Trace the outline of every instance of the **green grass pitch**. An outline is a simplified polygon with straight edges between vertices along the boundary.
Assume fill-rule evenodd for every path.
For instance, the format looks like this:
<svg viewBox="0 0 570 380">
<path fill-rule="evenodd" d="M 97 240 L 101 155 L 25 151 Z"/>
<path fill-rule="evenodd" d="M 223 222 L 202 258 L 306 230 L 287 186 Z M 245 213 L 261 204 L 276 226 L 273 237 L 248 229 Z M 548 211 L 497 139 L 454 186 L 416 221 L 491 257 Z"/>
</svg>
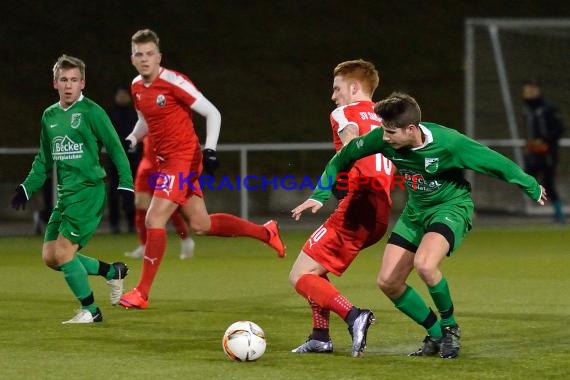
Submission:
<svg viewBox="0 0 570 380">
<path fill-rule="evenodd" d="M 331 277 L 334 284 L 357 306 L 372 308 L 378 321 L 369 329 L 367 350 L 363 359 L 350 358 L 350 339 L 344 323 L 335 314 L 331 315 L 331 331 L 336 353 L 329 355 L 295 355 L 289 351 L 303 342 L 311 328 L 310 308 L 287 283 L 289 270 L 309 231 L 285 231 L 284 235 L 288 248 L 288 257 L 280 260 L 267 246 L 250 239 L 198 238 L 195 258 L 185 261 L 178 260 L 178 243 L 172 235 L 151 295 L 150 307 L 145 310 L 127 310 L 109 305 L 107 286 L 102 278 L 92 276 L 91 283 L 104 317 L 103 323 L 91 325 L 62 325 L 61 321 L 71 317 L 78 305 L 65 285 L 62 275 L 48 269 L 40 262 L 41 238 L 0 238 L 0 379 L 353 379 L 533 379 L 570 378 L 570 256 L 568 229 L 544 227 L 478 228 L 470 234 L 458 252 L 444 263 L 443 269 L 449 281 L 463 335 L 461 356 L 456 360 L 406 357 L 407 353 L 417 348 L 424 335 L 424 330 L 395 309 L 376 287 L 375 280 L 385 240 L 363 252 L 342 278 Z M 221 348 L 222 334 L 232 322 L 246 319 L 258 323 L 267 334 L 267 351 L 258 362 L 239 363 L 228 360 Z M 96 235 L 83 253 L 109 261 L 123 260 L 123 252 L 134 247 L 135 236 Z M 134 286 L 140 274 L 140 260 L 126 259 L 132 271 L 125 281 L 128 289 Z M 425 296 L 427 292 L 413 273 L 409 282 Z"/>
</svg>

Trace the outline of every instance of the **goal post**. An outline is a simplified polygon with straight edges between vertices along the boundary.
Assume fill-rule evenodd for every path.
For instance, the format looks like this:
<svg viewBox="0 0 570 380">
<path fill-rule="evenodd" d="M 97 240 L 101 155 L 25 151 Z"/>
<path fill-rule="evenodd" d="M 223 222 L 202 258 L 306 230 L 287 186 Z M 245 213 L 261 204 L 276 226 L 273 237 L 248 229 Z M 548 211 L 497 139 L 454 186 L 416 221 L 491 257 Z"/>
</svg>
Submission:
<svg viewBox="0 0 570 380">
<path fill-rule="evenodd" d="M 541 81 L 544 96 L 560 107 L 568 131 L 570 122 L 570 19 L 514 19 L 468 18 L 465 22 L 464 36 L 465 50 L 464 121 L 466 134 L 504 154 L 523 167 L 523 150 L 526 134 L 521 124 L 522 114 L 521 88 L 524 80 L 535 77 Z M 514 195 L 512 189 L 496 180 L 468 171 L 468 178 L 473 186 L 473 196 L 480 209 L 501 212 L 518 212 L 523 209 L 526 214 L 551 214 L 551 208 L 538 208 L 527 198 Z M 564 202 L 564 195 L 570 193 L 570 139 L 564 138 L 561 143 L 557 188 Z"/>
</svg>

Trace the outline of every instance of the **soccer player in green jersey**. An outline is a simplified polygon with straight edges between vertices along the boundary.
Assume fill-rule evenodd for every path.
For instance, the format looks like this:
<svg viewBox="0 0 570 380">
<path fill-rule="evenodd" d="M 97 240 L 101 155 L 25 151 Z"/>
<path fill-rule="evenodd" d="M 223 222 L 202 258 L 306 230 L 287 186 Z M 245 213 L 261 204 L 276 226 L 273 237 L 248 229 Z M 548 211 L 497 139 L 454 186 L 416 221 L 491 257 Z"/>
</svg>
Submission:
<svg viewBox="0 0 570 380">
<path fill-rule="evenodd" d="M 417 356 L 427 356 L 439 354 L 442 358 L 457 358 L 460 348 L 460 330 L 454 315 L 454 307 L 448 284 L 439 267 L 444 258 L 456 250 L 472 226 L 473 203 L 469 183 L 464 179 L 463 170 L 470 169 L 515 184 L 540 205 L 544 205 L 546 195 L 543 187 L 511 160 L 456 131 L 434 123 L 421 122 L 421 109 L 413 97 L 402 93 L 393 93 L 387 98 L 377 103 L 374 110 L 382 119 L 382 126 L 361 137 L 355 138 L 333 157 L 327 165 L 321 179 L 322 186 L 311 195 L 312 202 L 307 201 L 293 210 L 293 217 L 298 217 L 303 210 L 309 208 L 315 213 L 331 195 L 329 183 L 335 180 L 340 172 L 346 171 L 357 159 L 380 152 L 394 163 L 402 177 L 409 197 L 404 209 L 394 227 L 384 252 L 382 264 L 377 280 L 378 285 L 398 309 L 427 330 L 427 335 L 421 347 L 410 355 Z M 439 319 L 416 290 L 405 282 L 413 268 L 428 287 L 429 293 L 440 315 Z"/>
<path fill-rule="evenodd" d="M 120 262 L 109 264 L 78 253 L 91 238 L 102 218 L 106 198 L 105 181 L 106 174 L 99 161 L 100 150 L 103 145 L 119 171 L 119 190 L 133 192 L 133 182 L 128 160 L 116 132 L 105 111 L 93 101 L 83 96 L 82 91 L 85 85 L 85 63 L 78 58 L 62 55 L 53 66 L 53 85 L 59 94 L 59 101 L 45 109 L 41 121 L 40 150 L 25 181 L 19 185 L 11 202 L 13 209 L 23 208 L 34 192 L 42 187 L 47 175 L 55 165 L 57 169 L 58 199 L 46 228 L 42 253 L 43 262 L 52 269 L 63 272 L 67 284 L 81 304 L 81 308 L 73 318 L 62 323 L 90 323 L 102 321 L 102 314 L 95 301 L 88 279 L 88 275 L 99 275 L 105 277 L 111 288 L 111 304 L 118 305 L 123 289 L 123 280 L 128 270 L 127 266 Z"/>
</svg>

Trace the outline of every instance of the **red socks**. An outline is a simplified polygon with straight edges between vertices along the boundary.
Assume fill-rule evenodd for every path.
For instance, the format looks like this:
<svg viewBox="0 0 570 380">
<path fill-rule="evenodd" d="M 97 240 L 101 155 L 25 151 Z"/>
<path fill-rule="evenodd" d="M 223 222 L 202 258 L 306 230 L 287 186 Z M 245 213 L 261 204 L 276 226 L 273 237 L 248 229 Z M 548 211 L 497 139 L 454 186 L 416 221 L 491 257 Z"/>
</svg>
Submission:
<svg viewBox="0 0 570 380">
<path fill-rule="evenodd" d="M 170 219 L 177 233 L 180 237 L 181 239 L 185 239 L 188 235 L 188 225 L 185 220 L 181 213 L 177 210 L 175 210 Z"/>
<path fill-rule="evenodd" d="M 143 260 L 143 266 L 141 276 L 139 283 L 136 287 L 144 298 L 148 299 L 151 287 L 165 252 L 166 244 L 166 233 L 165 229 L 157 228 L 147 228 L 147 237 L 145 250 Z"/>
<path fill-rule="evenodd" d="M 140 245 L 146 245 L 147 233 L 145 222 L 145 219 L 147 210 L 140 209 L 136 209 L 135 214 L 135 226 L 139 241 Z"/>
<path fill-rule="evenodd" d="M 309 302 L 312 310 L 313 324 L 313 329 L 329 329 L 330 313 L 330 309 L 325 309 L 320 306 L 310 299 Z"/>
<path fill-rule="evenodd" d="M 211 221 L 211 227 L 208 235 L 214 236 L 233 237 L 244 236 L 254 238 L 263 242 L 268 242 L 269 236 L 265 227 L 245 220 L 230 214 L 219 213 L 210 215 Z M 135 216 L 135 224 L 140 244 L 145 246 L 147 238 L 147 230 L 145 224 L 146 210 L 137 210 Z M 188 225 L 179 211 L 175 211 L 172 215 L 170 219 L 174 226 L 178 235 L 183 239 L 189 236 Z"/>
<path fill-rule="evenodd" d="M 254 238 L 263 242 L 268 242 L 269 238 L 269 235 L 265 227 L 245 220 L 230 214 L 217 213 L 210 215 L 211 221 L 211 227 L 209 232 L 208 230 L 208 235 L 215 236 L 232 237 L 245 236 Z"/>
<path fill-rule="evenodd" d="M 344 320 L 352 307 L 352 305 L 345 297 L 341 295 L 335 287 L 328 281 L 326 279 L 314 274 L 306 274 L 301 276 L 297 282 L 295 288 L 298 293 L 309 300 L 315 303 L 322 308 L 331 310 L 340 316 Z"/>
</svg>

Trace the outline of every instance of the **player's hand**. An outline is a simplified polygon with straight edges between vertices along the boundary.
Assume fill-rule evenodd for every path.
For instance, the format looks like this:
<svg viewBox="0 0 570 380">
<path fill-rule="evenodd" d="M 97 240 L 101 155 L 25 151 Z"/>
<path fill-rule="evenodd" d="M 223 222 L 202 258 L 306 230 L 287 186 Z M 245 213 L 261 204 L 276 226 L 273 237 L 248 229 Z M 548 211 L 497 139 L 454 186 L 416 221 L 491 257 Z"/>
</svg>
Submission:
<svg viewBox="0 0 570 380">
<path fill-rule="evenodd" d="M 541 192 L 540 197 L 538 201 L 536 202 L 540 205 L 544 205 L 547 200 L 546 192 L 544 187 L 542 185 L 540 186 Z"/>
<path fill-rule="evenodd" d="M 130 153 L 134 153 L 136 149 L 137 141 L 137 139 L 131 134 L 124 139 L 126 140 L 123 140 L 123 146 L 125 150 L 125 152 Z"/>
<path fill-rule="evenodd" d="M 219 168 L 220 164 L 220 163 L 216 155 L 216 151 L 212 149 L 203 149 L 203 163 L 204 171 L 209 175 L 213 176 L 215 171 Z"/>
<path fill-rule="evenodd" d="M 12 199 L 11 202 L 11 207 L 17 210 L 21 208 L 24 210 L 28 199 L 22 186 L 18 186 L 15 190 L 15 194 Z"/>
<path fill-rule="evenodd" d="M 129 203 L 134 205 L 134 192 L 126 189 L 121 188 L 117 190 L 122 200 L 124 206 L 125 205 Z"/>
<path fill-rule="evenodd" d="M 294 208 L 291 212 L 292 212 L 292 218 L 293 218 L 297 221 L 299 220 L 303 211 L 310 208 L 313 214 L 317 212 L 322 206 L 320 203 L 314 200 L 310 199 L 308 199 L 303 203 Z"/>
</svg>

